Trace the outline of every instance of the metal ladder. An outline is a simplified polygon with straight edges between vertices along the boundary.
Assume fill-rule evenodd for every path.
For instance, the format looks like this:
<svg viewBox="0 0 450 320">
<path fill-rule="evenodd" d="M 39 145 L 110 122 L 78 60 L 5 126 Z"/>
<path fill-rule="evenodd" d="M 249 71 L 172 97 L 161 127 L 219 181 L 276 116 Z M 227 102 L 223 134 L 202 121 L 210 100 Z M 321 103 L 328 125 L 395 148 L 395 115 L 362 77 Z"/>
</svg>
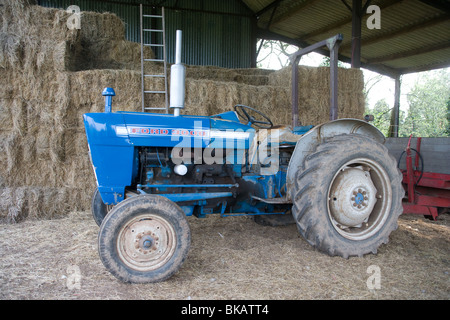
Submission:
<svg viewBox="0 0 450 320">
<path fill-rule="evenodd" d="M 140 3 L 140 27 L 141 49 L 141 88 L 142 108 L 142 112 L 145 112 L 149 110 L 164 110 L 169 114 L 168 86 L 167 81 L 167 69 L 165 35 L 165 26 L 164 7 L 161 8 L 161 15 L 149 15 L 143 14 L 143 5 Z M 146 97 L 150 94 L 165 94 L 165 107 L 152 107 L 146 105 Z M 164 78 L 164 90 L 145 90 L 145 78 Z M 145 74 L 145 62 L 163 62 L 164 68 L 164 74 Z M 144 58 L 144 47 L 157 48 L 162 48 L 162 58 Z M 162 29 L 144 28 L 144 19 L 150 19 L 161 20 Z M 162 43 L 152 43 L 154 38 L 151 34 L 162 34 Z M 145 43 L 144 39 L 150 38 L 150 43 Z M 150 33 L 149 37 L 144 37 L 145 33 Z"/>
</svg>

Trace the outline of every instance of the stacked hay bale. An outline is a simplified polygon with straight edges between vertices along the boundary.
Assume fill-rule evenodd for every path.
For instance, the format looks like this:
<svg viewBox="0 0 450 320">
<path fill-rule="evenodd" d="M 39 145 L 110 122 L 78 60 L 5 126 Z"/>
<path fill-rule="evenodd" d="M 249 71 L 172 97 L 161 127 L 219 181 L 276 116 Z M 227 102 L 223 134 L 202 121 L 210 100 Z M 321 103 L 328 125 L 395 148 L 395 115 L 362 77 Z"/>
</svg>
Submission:
<svg viewBox="0 0 450 320">
<path fill-rule="evenodd" d="M 70 15 L 62 10 L 45 8 L 35 5 L 33 0 L 0 0 L 0 20 L 2 24 L 0 31 L 0 194 L 0 221 L 17 222 L 27 217 L 40 218 L 51 218 L 63 215 L 72 210 L 88 210 L 95 185 L 94 175 L 88 156 L 88 148 L 82 118 L 83 114 L 89 112 L 103 112 L 105 102 L 100 92 L 106 87 L 113 87 L 117 95 L 113 101 L 113 110 L 141 111 L 140 45 L 125 40 L 124 23 L 116 15 L 85 12 L 81 14 L 81 29 L 68 30 L 66 23 Z M 231 110 L 234 104 L 245 104 L 263 111 L 277 124 L 291 124 L 289 70 L 233 69 L 187 66 L 185 114 L 209 115 Z M 303 124 L 316 124 L 328 121 L 329 94 L 329 69 L 300 67 L 300 119 Z M 340 70 L 339 79 L 340 117 L 362 117 L 364 106 L 362 91 L 362 73 L 356 70 Z M 158 107 L 164 106 L 164 99 L 155 95 L 146 103 Z M 162 65 L 151 64 L 147 67 L 155 73 L 162 72 Z M 146 89 L 155 88 L 160 84 L 146 80 Z M 153 56 L 150 50 L 145 57 Z"/>
<path fill-rule="evenodd" d="M 330 71 L 328 67 L 313 67 L 299 66 L 298 69 L 299 82 L 298 80 L 299 104 L 299 121 L 304 125 L 314 124 L 315 125 L 329 121 L 330 103 Z M 357 118 L 362 119 L 364 111 L 365 102 L 363 93 L 364 83 L 361 70 L 355 69 L 345 69 L 339 68 L 338 75 L 338 114 L 339 118 Z M 292 70 L 290 66 L 269 75 L 269 85 L 274 86 L 280 86 L 286 88 L 290 88 L 291 84 Z M 289 109 L 291 108 L 289 103 Z"/>
<path fill-rule="evenodd" d="M 4 0 L 0 9 L 0 20 L 2 24 L 0 31 L 0 177 L 0 216 L 3 220 L 18 221 L 26 217 L 49 218 L 64 214 L 69 210 L 86 209 L 89 205 L 92 191 L 95 183 L 87 152 L 87 146 L 81 113 L 102 111 L 102 98 L 99 94 L 105 85 L 132 91 L 125 99 L 119 95 L 117 101 L 134 110 L 140 103 L 134 98 L 139 97 L 140 44 L 124 41 L 124 23 L 115 15 L 86 12 L 81 15 L 81 30 L 67 28 L 67 21 L 70 15 L 62 10 L 44 8 L 36 5 L 30 0 Z"/>
</svg>

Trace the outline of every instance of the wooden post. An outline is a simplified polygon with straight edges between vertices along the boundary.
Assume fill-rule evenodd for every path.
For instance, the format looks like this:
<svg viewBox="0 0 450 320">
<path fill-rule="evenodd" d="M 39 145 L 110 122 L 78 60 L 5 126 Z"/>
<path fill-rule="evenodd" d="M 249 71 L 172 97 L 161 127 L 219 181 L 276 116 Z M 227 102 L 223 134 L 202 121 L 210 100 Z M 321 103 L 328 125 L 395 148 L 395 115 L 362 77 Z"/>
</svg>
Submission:
<svg viewBox="0 0 450 320">
<path fill-rule="evenodd" d="M 401 84 L 400 75 L 397 75 L 394 80 L 395 80 L 395 85 L 394 102 L 394 106 L 391 114 L 391 118 L 389 132 L 388 136 L 391 137 L 398 137 L 399 129 L 399 120 L 400 98 L 400 94 Z"/>
<path fill-rule="evenodd" d="M 361 68 L 361 31 L 362 9 L 362 0 L 353 0 L 352 5 L 352 47 L 351 64 L 352 68 Z"/>
</svg>

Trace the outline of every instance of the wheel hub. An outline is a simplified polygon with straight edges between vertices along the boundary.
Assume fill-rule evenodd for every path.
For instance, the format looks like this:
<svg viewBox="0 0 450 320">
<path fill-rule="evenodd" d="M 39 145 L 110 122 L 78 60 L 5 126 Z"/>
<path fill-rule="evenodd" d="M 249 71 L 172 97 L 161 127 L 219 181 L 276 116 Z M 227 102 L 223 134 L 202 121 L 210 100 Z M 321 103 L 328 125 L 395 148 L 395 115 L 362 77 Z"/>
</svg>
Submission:
<svg viewBox="0 0 450 320">
<path fill-rule="evenodd" d="M 368 206 L 368 202 L 367 191 L 365 190 L 360 187 L 356 189 L 355 189 L 352 194 L 353 196 L 351 197 L 352 205 L 354 208 L 359 209 L 364 208 Z"/>
<path fill-rule="evenodd" d="M 367 221 L 376 203 L 376 197 L 377 191 L 371 179 L 369 171 L 365 171 L 363 167 L 346 167 L 339 172 L 334 181 L 330 190 L 329 208 L 332 216 L 342 228 L 353 227 L 360 227 L 362 223 Z"/>
<path fill-rule="evenodd" d="M 132 220 L 125 225 L 119 235 L 117 246 L 119 256 L 126 265 L 136 270 L 145 271 L 155 270 L 168 261 L 171 257 L 176 247 L 175 234 L 172 226 L 165 220 L 157 216 L 150 215 Z"/>
<path fill-rule="evenodd" d="M 136 242 L 135 248 L 140 252 L 146 254 L 151 250 L 156 250 L 158 244 L 157 240 L 159 240 L 159 239 L 156 234 L 150 231 L 145 232 L 147 233 L 141 232 L 135 239 L 135 244 Z"/>
</svg>

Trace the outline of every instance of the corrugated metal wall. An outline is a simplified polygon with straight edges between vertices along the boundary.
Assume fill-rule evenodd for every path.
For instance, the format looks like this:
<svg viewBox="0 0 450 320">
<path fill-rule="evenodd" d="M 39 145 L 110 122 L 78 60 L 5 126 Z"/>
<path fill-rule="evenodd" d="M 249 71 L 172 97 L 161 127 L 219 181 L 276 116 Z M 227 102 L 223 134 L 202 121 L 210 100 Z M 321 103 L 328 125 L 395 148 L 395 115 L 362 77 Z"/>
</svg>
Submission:
<svg viewBox="0 0 450 320">
<path fill-rule="evenodd" d="M 168 0 L 164 1 L 158 0 L 144 1 L 144 13 L 149 14 L 156 9 L 151 6 L 159 6 L 162 2 L 165 7 L 166 27 L 167 58 L 169 63 L 174 62 L 175 33 L 179 29 L 183 31 L 183 52 L 182 63 L 190 65 L 211 65 L 229 68 L 248 68 L 254 66 L 254 58 L 256 47 L 256 41 L 253 37 L 253 28 L 255 21 L 248 9 L 238 0 Z M 131 41 L 140 42 L 139 17 L 139 0 L 105 0 L 101 1 L 77 0 L 39 0 L 38 3 L 43 6 L 65 9 L 71 5 L 78 5 L 82 11 L 111 12 L 119 16 L 126 24 L 126 38 Z"/>
</svg>

